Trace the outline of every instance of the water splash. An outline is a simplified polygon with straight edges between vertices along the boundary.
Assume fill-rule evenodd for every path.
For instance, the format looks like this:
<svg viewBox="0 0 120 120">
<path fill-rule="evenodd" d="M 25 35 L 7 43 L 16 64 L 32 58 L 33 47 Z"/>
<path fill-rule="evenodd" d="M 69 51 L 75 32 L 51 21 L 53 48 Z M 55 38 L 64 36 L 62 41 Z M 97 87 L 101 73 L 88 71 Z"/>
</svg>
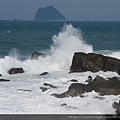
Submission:
<svg viewBox="0 0 120 120">
<path fill-rule="evenodd" d="M 18 50 L 17 52 L 14 48 L 11 53 L 10 51 L 10 56 L 6 56 L 4 59 L 0 59 L 0 73 L 7 73 L 7 70 L 11 68 L 12 67 L 23 67 L 24 70 L 28 73 L 40 73 L 46 71 L 48 72 L 53 71 L 65 70 L 69 70 L 72 60 L 73 54 L 76 52 L 83 52 L 87 53 L 89 52 L 93 52 L 92 46 L 87 44 L 83 39 L 81 33 L 81 31 L 75 28 L 70 24 L 69 25 L 65 24 L 62 29 L 58 34 L 59 35 L 55 35 L 52 37 L 53 43 L 53 45 L 52 45 L 50 50 L 49 51 L 50 55 L 46 55 L 48 56 L 45 58 L 40 58 L 36 60 L 32 60 L 28 59 L 24 61 L 22 61 L 18 60 L 18 54 L 17 56 Z"/>
</svg>

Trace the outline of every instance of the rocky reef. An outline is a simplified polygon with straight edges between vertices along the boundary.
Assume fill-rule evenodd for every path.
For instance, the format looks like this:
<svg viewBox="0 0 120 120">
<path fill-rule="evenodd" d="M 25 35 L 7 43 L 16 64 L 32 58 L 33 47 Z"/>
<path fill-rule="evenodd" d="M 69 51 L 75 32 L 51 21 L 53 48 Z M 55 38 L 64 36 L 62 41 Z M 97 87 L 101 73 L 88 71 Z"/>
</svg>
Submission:
<svg viewBox="0 0 120 120">
<path fill-rule="evenodd" d="M 120 73 L 120 60 L 115 58 L 110 57 L 99 54 L 91 53 L 85 54 L 87 53 L 78 52 L 76 53 L 74 53 L 74 54 L 71 67 L 70 68 L 70 72 L 84 72 L 89 71 L 93 72 L 104 71 L 104 72 L 108 71 L 117 72 L 119 75 Z"/>
</svg>

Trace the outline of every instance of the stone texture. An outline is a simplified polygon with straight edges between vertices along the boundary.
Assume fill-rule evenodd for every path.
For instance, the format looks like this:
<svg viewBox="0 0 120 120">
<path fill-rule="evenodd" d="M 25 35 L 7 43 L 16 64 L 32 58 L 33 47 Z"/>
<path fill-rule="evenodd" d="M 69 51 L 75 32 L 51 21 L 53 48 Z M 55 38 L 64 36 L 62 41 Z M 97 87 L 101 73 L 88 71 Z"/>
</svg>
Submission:
<svg viewBox="0 0 120 120">
<path fill-rule="evenodd" d="M 81 98 L 82 94 L 84 94 L 86 92 L 92 92 L 93 90 L 98 93 L 100 94 L 98 95 L 116 95 L 120 94 L 120 83 L 119 79 L 115 77 L 111 78 L 108 79 L 110 80 L 104 79 L 104 78 L 100 76 L 96 76 L 94 80 L 93 78 L 93 81 L 88 83 L 88 84 L 77 83 L 73 83 L 69 86 L 68 90 L 60 94 L 51 94 L 54 96 L 58 98 L 71 97 L 75 97 L 80 96 Z"/>
<path fill-rule="evenodd" d="M 26 72 L 22 69 L 24 68 L 11 68 L 8 72 L 10 74 L 14 74 L 23 73 Z"/>
<path fill-rule="evenodd" d="M 101 55 L 101 54 L 90 53 L 86 54 L 87 53 L 77 52 L 79 53 L 74 53 L 74 54 L 71 67 L 70 68 L 70 72 L 84 72 L 88 71 L 95 72 L 101 71 L 101 70 L 105 72 L 107 71 L 118 72 L 120 71 L 120 60 L 115 58 L 110 57 Z"/>
</svg>

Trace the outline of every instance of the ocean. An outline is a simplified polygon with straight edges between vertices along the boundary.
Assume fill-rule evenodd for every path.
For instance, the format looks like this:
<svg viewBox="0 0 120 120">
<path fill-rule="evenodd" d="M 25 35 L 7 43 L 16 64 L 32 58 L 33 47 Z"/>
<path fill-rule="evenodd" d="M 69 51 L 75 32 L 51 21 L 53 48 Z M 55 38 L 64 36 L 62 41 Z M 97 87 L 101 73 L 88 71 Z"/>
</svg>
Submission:
<svg viewBox="0 0 120 120">
<path fill-rule="evenodd" d="M 80 83 L 84 83 L 90 74 L 94 79 L 97 74 L 105 78 L 110 77 L 118 76 L 118 74 L 114 72 L 105 72 L 101 71 L 99 72 L 93 73 L 89 71 L 80 73 L 69 73 L 69 71 L 73 56 L 75 52 L 82 52 L 89 53 L 93 52 L 113 57 L 120 59 L 120 22 L 106 22 L 84 21 L 35 21 L 0 21 L 0 74 L 2 74 L 1 79 L 10 79 L 10 82 L 0 82 L 0 113 L 15 113 L 46 114 L 52 113 L 63 114 L 71 113 L 84 114 L 93 113 L 100 114 L 114 114 L 115 110 L 112 108 L 112 104 L 115 100 L 117 102 L 120 98 L 120 96 L 103 96 L 106 98 L 104 100 L 94 99 L 98 94 L 94 92 L 89 93 L 85 93 L 86 97 L 82 98 L 78 97 L 70 98 L 56 98 L 50 94 L 57 93 L 61 93 L 67 90 L 71 83 L 66 81 L 73 79 L 77 79 Z M 11 68 L 15 68 L 18 67 L 22 67 L 26 72 L 22 74 L 9 75 L 7 71 Z M 36 60 L 31 60 L 30 55 L 34 52 L 41 52 L 46 54 L 45 58 L 40 57 Z M 57 88 L 52 88 L 44 92 L 41 91 L 40 87 L 43 87 L 45 82 L 57 86 Z M 38 75 L 44 72 L 49 72 L 49 74 L 44 76 L 40 76 Z M 61 106 L 64 102 L 68 106 Z"/>
</svg>

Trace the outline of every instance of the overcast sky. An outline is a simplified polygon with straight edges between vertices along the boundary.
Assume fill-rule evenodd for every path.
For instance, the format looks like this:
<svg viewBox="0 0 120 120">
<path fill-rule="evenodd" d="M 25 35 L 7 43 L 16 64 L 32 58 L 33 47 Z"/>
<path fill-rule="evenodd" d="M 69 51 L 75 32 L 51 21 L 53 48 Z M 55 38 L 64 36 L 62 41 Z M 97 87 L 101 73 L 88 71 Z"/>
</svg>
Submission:
<svg viewBox="0 0 120 120">
<path fill-rule="evenodd" d="M 50 5 L 52 5 L 57 9 L 65 16 L 67 20 L 82 20 L 89 21 L 87 20 L 102 21 L 120 21 L 120 0 L 0 0 L 0 20 L 12 20 L 15 18 L 19 19 L 20 20 L 33 20 L 35 15 L 35 12 L 41 7 L 46 7 Z"/>
</svg>

